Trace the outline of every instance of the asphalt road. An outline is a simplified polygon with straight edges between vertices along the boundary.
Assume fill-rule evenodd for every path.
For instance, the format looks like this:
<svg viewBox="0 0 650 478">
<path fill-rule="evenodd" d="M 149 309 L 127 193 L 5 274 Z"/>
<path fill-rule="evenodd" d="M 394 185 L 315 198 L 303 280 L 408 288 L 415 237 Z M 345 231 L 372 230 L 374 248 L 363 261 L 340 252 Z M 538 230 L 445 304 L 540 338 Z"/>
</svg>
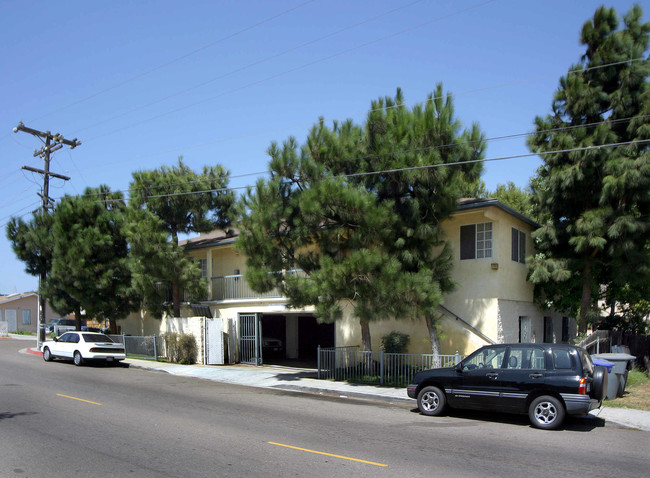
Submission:
<svg viewBox="0 0 650 478">
<path fill-rule="evenodd" d="M 562 431 L 547 432 L 530 428 L 526 417 L 472 413 L 458 413 L 438 418 L 421 417 L 412 407 L 235 386 L 132 368 L 97 366 L 76 367 L 66 362 L 45 363 L 40 357 L 18 352 L 31 343 L 0 339 L 0 477 L 115 477 L 320 476 L 604 476 L 646 476 L 650 459 L 650 433 L 606 427 L 597 420 L 572 419 Z"/>
</svg>

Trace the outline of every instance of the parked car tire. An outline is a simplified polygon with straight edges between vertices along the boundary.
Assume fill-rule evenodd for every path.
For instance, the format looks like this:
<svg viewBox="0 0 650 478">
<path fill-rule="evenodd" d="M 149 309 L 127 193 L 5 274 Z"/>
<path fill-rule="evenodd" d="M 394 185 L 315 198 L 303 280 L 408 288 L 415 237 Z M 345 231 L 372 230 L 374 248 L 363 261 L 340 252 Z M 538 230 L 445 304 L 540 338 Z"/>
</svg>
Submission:
<svg viewBox="0 0 650 478">
<path fill-rule="evenodd" d="M 417 402 L 419 411 L 423 414 L 429 416 L 438 416 L 443 412 L 446 402 L 446 398 L 443 392 L 438 387 L 432 386 L 427 386 L 422 389 L 418 395 Z"/>
<path fill-rule="evenodd" d="M 608 373 L 606 368 L 602 366 L 596 366 L 594 370 L 592 382 L 592 397 L 600 401 L 604 400 L 607 390 Z"/>
<path fill-rule="evenodd" d="M 563 405 L 560 400 L 552 396 L 545 395 L 536 398 L 531 403 L 529 407 L 529 418 L 533 426 L 537 428 L 549 430 L 556 429 L 563 423 L 565 416 L 565 410 Z"/>
<path fill-rule="evenodd" d="M 75 351 L 74 354 L 73 359 L 74 363 L 76 366 L 80 366 L 84 364 L 84 360 L 79 351 Z"/>
<path fill-rule="evenodd" d="M 50 351 L 48 347 L 44 347 L 43 352 L 43 357 L 44 361 L 49 362 L 53 360 L 53 358 Z"/>
</svg>

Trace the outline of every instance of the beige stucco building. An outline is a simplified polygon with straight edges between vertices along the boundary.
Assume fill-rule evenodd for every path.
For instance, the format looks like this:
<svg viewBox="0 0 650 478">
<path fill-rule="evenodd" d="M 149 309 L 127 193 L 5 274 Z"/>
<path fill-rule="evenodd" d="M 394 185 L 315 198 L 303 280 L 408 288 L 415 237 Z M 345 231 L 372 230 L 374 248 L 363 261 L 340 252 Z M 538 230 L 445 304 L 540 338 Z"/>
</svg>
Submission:
<svg viewBox="0 0 650 478">
<path fill-rule="evenodd" d="M 469 199 L 460 201 L 457 211 L 443 226 L 454 253 L 453 278 L 457 285 L 455 291 L 445 296 L 438 323 L 442 354 L 466 354 L 487 343 L 520 342 L 569 342 L 575 335 L 575 320 L 554 312 L 542 310 L 533 303 L 533 285 L 526 280 L 527 270 L 524 259 L 534 251 L 531 233 L 537 226 L 535 222 L 493 199 Z M 188 255 L 199 261 L 209 285 L 208 298 L 184 304 L 182 317 L 204 316 L 225 319 L 224 330 L 237 336 L 232 341 L 242 347 L 247 335 L 248 319 L 260 325 L 256 332 L 260 347 L 269 339 L 282 342 L 282 358 L 300 360 L 315 359 L 317 347 L 361 345 L 361 332 L 358 320 L 346 308 L 342 319 L 334 324 L 318 324 L 311 308 L 299 310 L 287 309 L 287 300 L 274 291 L 263 294 L 252 291 L 245 281 L 246 259 L 233 248 L 237 233 L 233 231 L 215 231 L 184 242 Z M 379 349 L 382 337 L 395 330 L 410 336 L 409 353 L 431 353 L 431 345 L 425 321 L 418 318 L 371 323 L 372 349 Z M 176 321 L 131 318 L 122 324 L 124 333 L 138 335 L 171 331 L 183 332 L 183 328 L 191 329 L 195 335 L 202 335 L 200 326 Z"/>
<path fill-rule="evenodd" d="M 26 293 L 20 293 L 3 296 L 0 296 L 0 322 L 7 322 L 7 331 L 27 331 L 36 332 L 38 324 L 38 294 L 31 292 Z M 46 305 L 45 316 L 48 320 L 54 317 L 60 317 L 50 308 L 49 301 Z"/>
</svg>

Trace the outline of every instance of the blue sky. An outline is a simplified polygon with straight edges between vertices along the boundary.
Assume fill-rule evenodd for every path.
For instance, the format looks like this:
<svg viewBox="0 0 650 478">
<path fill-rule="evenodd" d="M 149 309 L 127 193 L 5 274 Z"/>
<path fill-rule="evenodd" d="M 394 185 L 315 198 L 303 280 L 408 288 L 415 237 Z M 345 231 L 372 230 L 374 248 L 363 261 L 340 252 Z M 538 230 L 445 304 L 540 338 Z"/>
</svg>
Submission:
<svg viewBox="0 0 650 478">
<path fill-rule="evenodd" d="M 16 260 L 4 233 L 10 216 L 29 216 L 39 205 L 42 176 L 21 170 L 24 165 L 43 169 L 43 161 L 32 153 L 42 145 L 32 135 L 11 132 L 19 121 L 32 128 L 79 139 L 83 144 L 74 150 L 62 149 L 53 155 L 51 171 L 71 177 L 69 181 L 51 179 L 50 196 L 57 199 L 66 194 L 81 194 L 86 187 L 107 184 L 114 190 L 127 190 L 132 172 L 174 164 L 181 154 L 188 165 L 197 170 L 205 165 L 222 164 L 231 171 L 233 188 L 251 185 L 268 164 L 266 150 L 271 142 L 294 136 L 302 143 L 311 125 L 322 115 L 328 122 L 350 118 L 362 123 L 371 101 L 402 88 L 408 105 L 423 102 L 439 81 L 453 96 L 458 119 L 466 126 L 477 121 L 489 139 L 529 132 L 536 115 L 547 115 L 559 79 L 585 52 L 579 41 L 580 28 L 601 3 L 588 1 L 462 0 L 366 0 L 188 1 L 181 0 L 91 1 L 52 1 L 3 2 L 0 24 L 0 91 L 3 99 L 0 114 L 0 228 L 1 294 L 37 289 L 37 279 L 24 273 L 24 265 Z M 524 188 L 541 161 L 535 157 L 486 162 L 483 179 L 490 190 L 509 180 Z M 488 141 L 487 159 L 528 153 L 524 137 Z M 623 15 L 634 1 L 609 2 Z M 650 4 L 642 2 L 646 22 Z"/>
</svg>

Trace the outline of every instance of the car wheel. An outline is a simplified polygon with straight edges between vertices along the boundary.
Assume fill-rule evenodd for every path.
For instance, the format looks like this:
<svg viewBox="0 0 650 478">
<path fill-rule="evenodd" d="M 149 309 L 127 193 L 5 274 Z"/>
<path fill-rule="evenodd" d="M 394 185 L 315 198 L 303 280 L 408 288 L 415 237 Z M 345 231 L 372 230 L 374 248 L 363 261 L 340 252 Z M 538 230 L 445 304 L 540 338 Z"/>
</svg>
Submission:
<svg viewBox="0 0 650 478">
<path fill-rule="evenodd" d="M 529 418 L 533 426 L 537 428 L 550 430 L 558 428 L 563 423 L 565 416 L 565 410 L 563 404 L 557 398 L 550 396 L 540 396 L 532 401 L 529 407 Z"/>
<path fill-rule="evenodd" d="M 446 404 L 446 398 L 443 392 L 438 387 L 432 386 L 425 387 L 419 392 L 417 400 L 418 408 L 421 413 L 428 416 L 437 416 L 441 414 Z"/>
<path fill-rule="evenodd" d="M 608 373 L 605 367 L 601 366 L 596 366 L 594 370 L 592 382 L 592 397 L 597 400 L 600 401 L 604 400 L 607 391 L 608 381 Z"/>
<path fill-rule="evenodd" d="M 84 360 L 79 351 L 75 351 L 74 353 L 73 360 L 75 365 L 78 366 L 83 365 L 84 361 Z"/>
<path fill-rule="evenodd" d="M 44 347 L 43 352 L 43 357 L 44 361 L 48 362 L 52 361 L 53 358 L 51 353 L 48 347 Z"/>
</svg>

